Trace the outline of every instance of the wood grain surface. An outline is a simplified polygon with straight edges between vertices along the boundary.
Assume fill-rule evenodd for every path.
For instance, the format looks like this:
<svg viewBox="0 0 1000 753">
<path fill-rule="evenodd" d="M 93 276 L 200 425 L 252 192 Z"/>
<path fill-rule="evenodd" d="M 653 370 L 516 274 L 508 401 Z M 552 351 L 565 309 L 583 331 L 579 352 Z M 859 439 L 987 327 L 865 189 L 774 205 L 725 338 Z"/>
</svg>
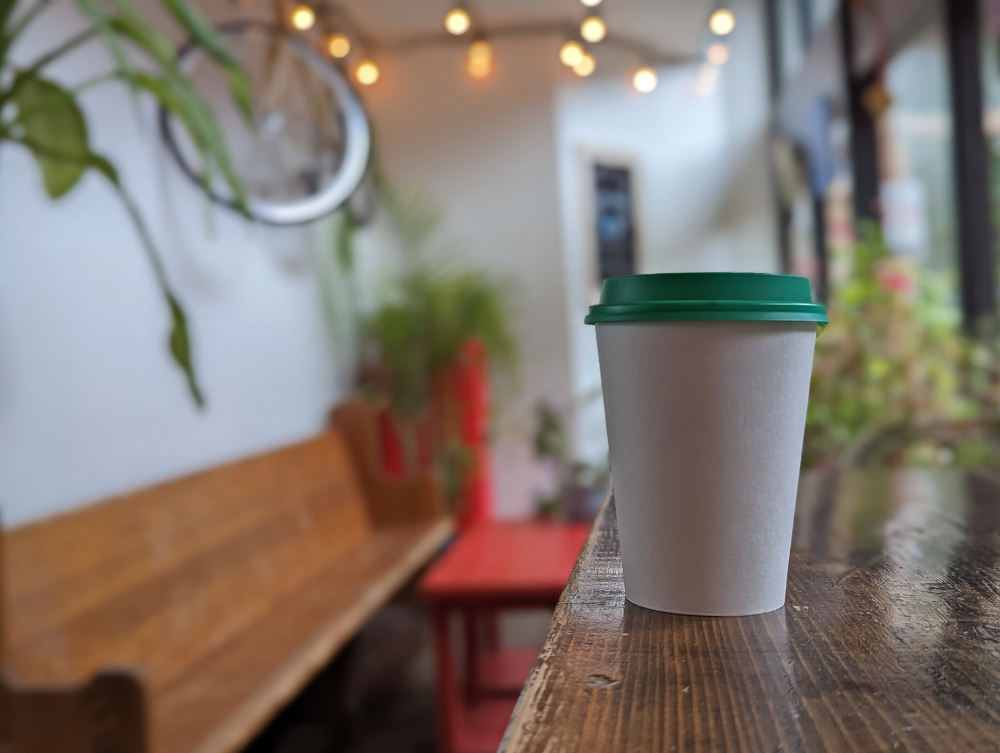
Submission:
<svg viewBox="0 0 1000 753">
<path fill-rule="evenodd" d="M 51 740 L 78 739 L 81 753 L 93 739 L 96 751 L 174 753 L 226 753 L 239 749 L 336 654 L 372 614 L 420 571 L 453 532 L 432 479 L 384 480 L 369 470 L 359 475 L 356 464 L 365 450 L 351 447 L 352 433 L 340 428 L 350 418 L 357 429 L 360 413 L 335 414 L 335 428 L 312 440 L 155 486 L 3 533 L 2 663 L 0 677 L 0 753 L 62 752 Z M 122 744 L 103 748 L 108 718 L 116 722 Z M 125 710 L 115 700 L 134 688 L 137 702 Z M 108 713 L 97 717 L 85 711 L 92 707 Z"/>
<path fill-rule="evenodd" d="M 786 605 L 776 612 L 752 617 L 716 618 L 670 615 L 639 608 L 625 601 L 613 499 L 606 502 L 560 603 L 538 665 L 522 695 L 500 750 L 507 752 L 602 751 L 1000 751 L 1000 477 L 989 472 L 865 470 L 836 475 L 804 475 L 800 487 Z"/>
</svg>

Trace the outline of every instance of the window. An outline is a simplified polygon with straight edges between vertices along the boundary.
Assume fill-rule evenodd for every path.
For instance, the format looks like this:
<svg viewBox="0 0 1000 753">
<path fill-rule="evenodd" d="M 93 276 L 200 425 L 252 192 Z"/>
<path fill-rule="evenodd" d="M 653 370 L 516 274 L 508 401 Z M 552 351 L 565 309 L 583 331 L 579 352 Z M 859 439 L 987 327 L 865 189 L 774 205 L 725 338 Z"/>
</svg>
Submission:
<svg viewBox="0 0 1000 753">
<path fill-rule="evenodd" d="M 879 125 L 880 199 L 885 241 L 895 252 L 910 256 L 934 269 L 949 273 L 957 281 L 958 260 L 957 227 L 953 165 L 952 121 L 948 65 L 942 18 L 935 14 L 923 31 L 894 55 L 885 70 L 885 84 L 890 100 Z"/>
<path fill-rule="evenodd" d="M 990 192 L 995 255 L 1000 257 L 1000 48 L 1000 15 L 993 13 L 985 13 L 983 18 L 982 41 L 983 124 L 990 155 Z"/>
<path fill-rule="evenodd" d="M 596 207 L 596 222 L 599 282 L 611 277 L 635 274 L 635 234 L 634 230 L 630 172 L 627 168 L 597 164 L 594 167 Z"/>
</svg>

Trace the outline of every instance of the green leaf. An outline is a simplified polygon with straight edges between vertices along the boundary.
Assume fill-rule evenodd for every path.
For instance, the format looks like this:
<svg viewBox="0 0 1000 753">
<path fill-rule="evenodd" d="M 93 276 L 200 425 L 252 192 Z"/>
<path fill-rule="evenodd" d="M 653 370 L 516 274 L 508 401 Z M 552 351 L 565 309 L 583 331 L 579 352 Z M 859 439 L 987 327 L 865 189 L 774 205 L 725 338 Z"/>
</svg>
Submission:
<svg viewBox="0 0 1000 753">
<path fill-rule="evenodd" d="M 117 176 L 112 172 L 109 176 L 139 236 L 142 247 L 145 251 L 158 285 L 170 311 L 171 323 L 168 345 L 172 358 L 184 373 L 190 393 L 198 406 L 203 408 L 204 400 L 195 375 L 190 348 L 190 342 L 185 314 L 168 280 L 160 254 L 154 242 L 143 217 L 132 197 L 117 180 Z M 97 161 L 109 166 L 106 160 L 94 155 Z M 99 164 L 94 165 L 100 170 Z"/>
<path fill-rule="evenodd" d="M 168 72 L 161 76 L 156 76 L 136 71 L 131 76 L 133 83 L 156 97 L 171 114 L 181 120 L 192 139 L 202 161 L 201 183 L 207 191 L 213 166 L 218 168 L 233 195 L 237 208 L 246 214 L 246 195 L 242 181 L 233 164 L 226 145 L 212 112 L 186 79 Z"/>
<path fill-rule="evenodd" d="M 116 186 L 120 186 L 120 182 L 118 176 L 116 168 L 104 157 L 92 152 L 88 152 L 86 156 L 87 165 L 99 171 L 112 183 Z"/>
<path fill-rule="evenodd" d="M 2 68 L 8 51 L 23 30 L 47 7 L 51 4 L 52 0 L 36 0 L 35 5 L 29 10 L 23 13 L 17 21 L 11 23 L 13 11 L 17 4 L 17 0 L 0 0 L 0 68 Z"/>
<path fill-rule="evenodd" d="M 17 3 L 17 0 L 0 0 L 0 32 L 4 31 Z"/>
<path fill-rule="evenodd" d="M 79 6 L 94 24 L 115 60 L 117 69 L 124 74 L 130 73 L 132 69 L 125 52 L 121 40 L 112 25 L 112 19 L 95 0 L 78 0 Z"/>
<path fill-rule="evenodd" d="M 246 72 L 229 50 L 220 34 L 196 8 L 184 0 L 162 0 L 164 5 L 191 37 L 193 41 L 225 70 L 229 79 L 233 98 L 247 119 L 252 120 L 253 112 L 250 94 L 251 87 Z"/>
<path fill-rule="evenodd" d="M 337 212 L 336 218 L 337 222 L 333 235 L 335 253 L 338 264 L 342 270 L 349 273 L 353 270 L 354 262 L 354 237 L 357 230 L 357 224 L 351 212 L 345 208 Z"/>
<path fill-rule="evenodd" d="M 169 39 L 139 16 L 126 12 L 109 18 L 110 28 L 119 35 L 128 39 L 148 54 L 163 67 L 172 67 L 176 65 L 177 53 Z"/>
<path fill-rule="evenodd" d="M 169 339 L 169 347 L 174 359 L 181 367 L 185 374 L 190 392 L 199 407 L 204 407 L 204 398 L 196 379 L 193 367 L 191 352 L 190 341 L 185 313 L 172 292 L 165 291 L 170 310 L 172 324 Z"/>
<path fill-rule="evenodd" d="M 94 166 L 88 145 L 87 130 L 83 114 L 70 94 L 53 82 L 31 75 L 18 78 L 14 99 L 19 111 L 14 123 L 23 130 L 23 141 L 31 150 L 42 172 L 45 189 L 51 198 L 60 198 L 75 185 L 89 166 Z"/>
<path fill-rule="evenodd" d="M 244 68 L 238 65 L 224 66 L 233 98 L 247 122 L 251 124 L 254 120 L 250 80 Z"/>
</svg>

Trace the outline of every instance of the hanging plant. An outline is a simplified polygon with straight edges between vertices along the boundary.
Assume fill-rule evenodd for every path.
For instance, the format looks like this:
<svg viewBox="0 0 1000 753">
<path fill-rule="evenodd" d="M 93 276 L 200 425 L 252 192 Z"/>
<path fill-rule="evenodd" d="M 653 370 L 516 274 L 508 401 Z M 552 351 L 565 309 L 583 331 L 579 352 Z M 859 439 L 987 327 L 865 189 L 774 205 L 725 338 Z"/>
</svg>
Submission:
<svg viewBox="0 0 1000 753">
<path fill-rule="evenodd" d="M 131 0 L 77 0 L 77 5 L 88 20 L 88 25 L 24 67 L 13 63 L 10 52 L 27 29 L 52 6 L 52 0 L 39 0 L 25 9 L 18 0 L 0 0 L 0 145 L 28 149 L 39 168 L 44 188 L 49 197 L 57 200 L 69 192 L 91 170 L 103 176 L 122 203 L 147 256 L 172 322 L 166 343 L 173 360 L 184 373 L 191 396 L 200 407 L 205 402 L 194 369 L 186 314 L 168 279 L 158 249 L 137 206 L 110 158 L 92 151 L 85 114 L 78 101 L 79 93 L 96 86 L 114 82 L 127 85 L 134 96 L 150 95 L 184 125 L 200 157 L 199 184 L 206 191 L 217 176 L 226 183 L 239 210 L 246 214 L 246 196 L 210 107 L 180 71 L 175 48 L 165 34 L 153 25 Z M 246 119 L 252 120 L 249 78 L 207 20 L 185 0 L 160 0 L 167 11 L 191 38 L 226 74 L 233 99 Z M 112 55 L 113 67 L 107 73 L 69 87 L 48 77 L 49 65 L 91 42 L 101 42 Z M 129 55 L 139 55 L 143 67 L 133 66 Z"/>
</svg>

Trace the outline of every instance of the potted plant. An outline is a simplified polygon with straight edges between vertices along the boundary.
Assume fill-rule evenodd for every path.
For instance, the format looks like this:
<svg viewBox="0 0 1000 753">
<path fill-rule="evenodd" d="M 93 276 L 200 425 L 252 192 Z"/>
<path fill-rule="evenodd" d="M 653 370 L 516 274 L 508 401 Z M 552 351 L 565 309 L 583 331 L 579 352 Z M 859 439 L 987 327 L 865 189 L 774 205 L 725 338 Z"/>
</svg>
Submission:
<svg viewBox="0 0 1000 753">
<path fill-rule="evenodd" d="M 923 268 L 911 259 L 893 254 L 886 246 L 876 223 L 860 226 L 861 236 L 852 249 L 850 276 L 834 290 L 828 307 L 830 322 L 817 340 L 805 436 L 803 465 L 834 464 L 850 448 L 888 427 L 916 427 L 978 418 L 991 403 L 995 414 L 995 357 L 996 350 L 987 342 L 970 341 L 961 331 L 961 317 L 950 296 L 950 282 L 944 274 Z"/>
<path fill-rule="evenodd" d="M 517 365 L 517 348 L 509 322 L 508 291 L 503 283 L 431 243 L 441 217 L 420 199 L 401 199 L 382 178 L 376 179 L 381 206 L 386 209 L 403 251 L 401 270 L 390 278 L 372 312 L 359 317 L 359 392 L 382 405 L 380 425 L 384 463 L 389 474 L 403 475 L 432 465 L 440 471 L 449 505 L 464 523 L 486 515 L 490 505 L 488 447 L 490 377 L 514 377 Z M 335 249 L 342 268 L 349 268 L 354 225 L 345 209 L 335 232 Z"/>
</svg>

